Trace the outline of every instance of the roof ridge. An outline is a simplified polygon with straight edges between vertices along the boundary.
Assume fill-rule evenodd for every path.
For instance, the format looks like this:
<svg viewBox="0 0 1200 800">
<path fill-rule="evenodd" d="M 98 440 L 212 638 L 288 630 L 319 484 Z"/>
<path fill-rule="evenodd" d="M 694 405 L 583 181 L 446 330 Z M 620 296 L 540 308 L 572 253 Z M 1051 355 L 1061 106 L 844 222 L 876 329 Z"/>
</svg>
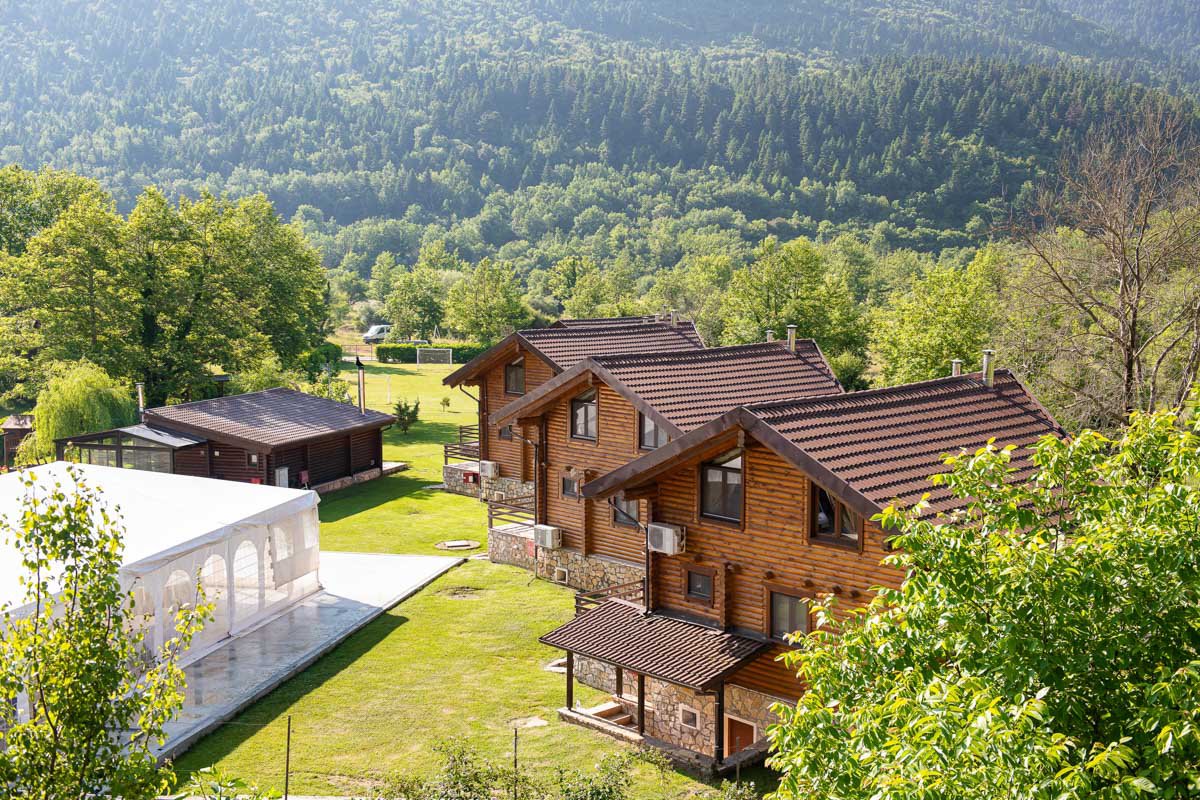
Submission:
<svg viewBox="0 0 1200 800">
<path fill-rule="evenodd" d="M 280 386 L 251 392 L 247 392 L 200 399 L 154 407 L 145 409 L 146 413 L 152 413 L 160 410 L 181 408 L 221 400 L 233 399 L 253 395 L 262 395 L 267 393 L 284 391 L 316 397 L 300 390 L 285 386 Z"/>
<path fill-rule="evenodd" d="M 548 326 L 541 328 L 523 329 L 516 332 L 523 337 L 532 334 L 535 338 L 544 335 L 579 335 L 603 331 L 610 334 L 615 331 L 636 331 L 643 332 L 649 329 L 655 328 L 667 331 L 676 331 L 682 333 L 677 325 L 673 326 L 668 323 L 650 321 L 641 323 L 631 322 L 626 324 L 590 325 L 567 326 L 556 328 Z"/>
<path fill-rule="evenodd" d="M 776 349 L 792 355 L 798 359 L 803 358 L 799 351 L 791 351 L 783 340 L 770 342 L 756 342 L 700 348 L 692 348 L 675 351 L 643 352 L 605 354 L 592 357 L 598 362 L 607 363 L 622 360 L 635 360 L 658 359 L 675 357 L 701 360 L 709 358 L 715 358 L 733 351 L 743 351 L 757 349 Z M 802 339 L 797 342 L 809 342 L 815 344 L 814 339 Z"/>
<path fill-rule="evenodd" d="M 972 372 L 957 376 L 946 376 L 928 380 L 842 393 L 837 395 L 826 395 L 750 404 L 746 404 L 746 408 L 753 412 L 778 408 L 825 402 L 832 398 L 840 398 L 846 400 L 861 398 L 883 397 L 903 391 L 959 383 L 982 386 L 982 372 Z M 997 375 L 1003 374 L 1013 379 L 1022 389 L 1024 393 L 1029 394 L 1019 383 L 1010 369 L 1002 368 L 995 371 Z"/>
</svg>

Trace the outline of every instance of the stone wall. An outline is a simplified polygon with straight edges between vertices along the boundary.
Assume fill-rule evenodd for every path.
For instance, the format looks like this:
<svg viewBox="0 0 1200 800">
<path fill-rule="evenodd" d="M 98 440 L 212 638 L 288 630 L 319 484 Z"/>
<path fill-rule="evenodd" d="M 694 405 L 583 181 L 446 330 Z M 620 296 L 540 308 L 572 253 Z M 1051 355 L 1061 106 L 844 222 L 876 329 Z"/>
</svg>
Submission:
<svg viewBox="0 0 1200 800">
<path fill-rule="evenodd" d="M 592 555 L 585 556 L 575 551 L 565 549 L 551 550 L 534 548 L 532 528 L 525 526 L 509 525 L 489 530 L 488 543 L 489 558 L 494 562 L 518 566 L 535 572 L 538 577 L 555 582 L 558 569 L 566 569 L 567 575 L 564 584 L 581 591 L 595 591 L 613 586 L 643 580 L 645 567 L 609 557 Z"/>
<path fill-rule="evenodd" d="M 478 475 L 480 464 L 476 461 L 462 461 L 443 465 L 443 483 L 446 491 L 466 496 L 478 498 L 482 487 L 483 497 L 500 500 L 510 497 L 528 496 L 534 492 L 534 483 L 511 477 L 487 478 Z M 466 477 L 473 472 L 477 477 L 478 483 L 467 482 Z"/>
<path fill-rule="evenodd" d="M 475 498 L 479 498 L 479 484 L 466 482 L 467 473 L 478 473 L 478 462 L 473 461 L 446 463 L 443 467 L 443 483 L 446 491 L 453 493 Z"/>
</svg>

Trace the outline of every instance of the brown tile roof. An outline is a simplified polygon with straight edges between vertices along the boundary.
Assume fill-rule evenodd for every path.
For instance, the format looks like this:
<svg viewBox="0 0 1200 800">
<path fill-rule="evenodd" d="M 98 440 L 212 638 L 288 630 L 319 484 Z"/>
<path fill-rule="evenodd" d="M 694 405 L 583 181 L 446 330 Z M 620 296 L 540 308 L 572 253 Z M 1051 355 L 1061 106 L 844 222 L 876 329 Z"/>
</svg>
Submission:
<svg viewBox="0 0 1200 800">
<path fill-rule="evenodd" d="M 33 429 L 34 421 L 34 417 L 30 414 L 13 414 L 5 419 L 0 425 L 0 430 L 24 431 Z"/>
<path fill-rule="evenodd" d="M 266 450 L 310 441 L 331 435 L 365 429 L 384 427 L 396 421 L 393 416 L 369 409 L 362 415 L 356 406 L 325 399 L 287 388 L 277 388 L 268 390 L 151 409 L 143 413 L 146 424 L 231 443 L 258 446 Z"/>
<path fill-rule="evenodd" d="M 641 608 L 624 601 L 614 599 L 584 613 L 539 639 L 545 644 L 639 672 L 665 681 L 699 690 L 711 688 L 722 678 L 737 670 L 771 645 L 767 642 L 737 635 L 661 614 L 645 614 Z"/>
<path fill-rule="evenodd" d="M 443 381 L 446 385 L 453 386 L 469 382 L 500 359 L 514 356 L 521 345 L 539 355 L 559 374 L 585 358 L 597 355 L 627 353 L 663 352 L 703 348 L 703 344 L 692 322 L 681 321 L 675 326 L 649 318 L 632 317 L 601 320 L 560 320 L 549 327 L 517 331 L 447 376 Z"/>
<path fill-rule="evenodd" d="M 944 488 L 931 485 L 930 477 L 946 471 L 942 456 L 964 450 L 975 451 L 993 438 L 998 446 L 1018 445 L 1013 455 L 1014 481 L 1029 477 L 1034 471 L 1028 447 L 1047 434 L 1063 435 L 1063 429 L 1008 370 L 997 370 L 993 388 L 986 388 L 979 373 L 844 395 L 751 406 L 749 410 L 812 459 L 879 508 L 895 499 L 907 507 L 930 492 L 931 513 L 951 509 L 962 503 Z"/>
<path fill-rule="evenodd" d="M 693 327 L 681 325 L 675 326 L 651 321 L 620 325 L 571 326 L 558 328 L 554 327 L 519 331 L 521 338 L 534 349 L 546 357 L 561 370 L 565 370 L 587 357 L 610 354 L 669 352 L 703 347 Z"/>
<path fill-rule="evenodd" d="M 761 343 L 661 354 L 607 355 L 593 359 L 596 363 L 684 433 L 730 410 L 743 404 L 843 393 L 842 388 L 815 342 L 805 339 L 797 341 L 797 350 L 792 354 L 783 342 Z"/>
</svg>

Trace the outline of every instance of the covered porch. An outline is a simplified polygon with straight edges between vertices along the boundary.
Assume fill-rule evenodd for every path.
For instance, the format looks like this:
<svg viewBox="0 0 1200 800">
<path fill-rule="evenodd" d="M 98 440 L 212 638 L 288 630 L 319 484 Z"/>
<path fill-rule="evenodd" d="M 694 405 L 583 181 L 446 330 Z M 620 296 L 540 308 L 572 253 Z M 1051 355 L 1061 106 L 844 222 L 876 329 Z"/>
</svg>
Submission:
<svg viewBox="0 0 1200 800">
<path fill-rule="evenodd" d="M 609 599 L 541 638 L 542 642 L 566 651 L 566 703 L 559 713 L 564 720 L 590 727 L 621 739 L 655 745 L 682 766 L 706 773 L 721 773 L 761 755 L 762 726 L 727 713 L 727 679 L 770 647 L 769 643 L 660 613 L 647 613 L 641 606 L 622 599 Z M 585 673 L 589 684 L 612 689 L 612 699 L 586 709 L 576 705 L 575 683 Z"/>
</svg>

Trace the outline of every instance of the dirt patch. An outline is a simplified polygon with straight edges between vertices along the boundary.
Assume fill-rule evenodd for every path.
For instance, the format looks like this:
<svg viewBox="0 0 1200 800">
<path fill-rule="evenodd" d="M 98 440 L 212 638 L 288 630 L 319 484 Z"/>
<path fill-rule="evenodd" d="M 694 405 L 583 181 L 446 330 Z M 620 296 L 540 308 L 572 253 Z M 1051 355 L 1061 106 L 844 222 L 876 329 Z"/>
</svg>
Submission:
<svg viewBox="0 0 1200 800">
<path fill-rule="evenodd" d="M 545 719 L 536 716 L 519 718 L 508 721 L 509 726 L 516 728 L 534 728 L 546 726 L 549 724 Z"/>
<path fill-rule="evenodd" d="M 437 594 L 448 597 L 452 599 L 475 599 L 483 592 L 482 588 L 462 585 L 457 586 L 448 586 L 437 591 Z"/>
</svg>

